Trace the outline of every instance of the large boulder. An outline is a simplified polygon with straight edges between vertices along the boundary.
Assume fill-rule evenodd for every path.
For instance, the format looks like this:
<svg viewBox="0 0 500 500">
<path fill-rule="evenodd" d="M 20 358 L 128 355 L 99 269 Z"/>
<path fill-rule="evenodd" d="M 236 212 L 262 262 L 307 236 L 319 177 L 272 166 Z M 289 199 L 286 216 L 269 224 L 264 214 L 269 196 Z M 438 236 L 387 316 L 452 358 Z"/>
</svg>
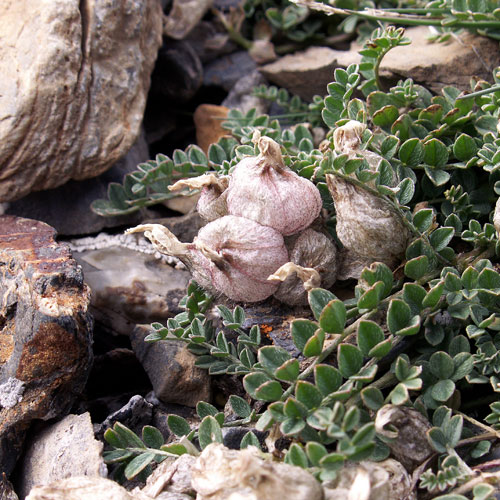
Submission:
<svg viewBox="0 0 500 500">
<path fill-rule="evenodd" d="M 42 222 L 10 216 L 0 216 L 0 469 L 9 474 L 12 470 L 21 451 L 25 433 L 35 419 L 47 420 L 66 414 L 87 380 L 92 360 L 92 321 L 88 311 L 90 296 L 89 288 L 84 283 L 81 268 L 71 257 L 68 247 L 54 242 L 55 230 Z"/>
<path fill-rule="evenodd" d="M 34 2 L 27 0 L 3 0 L 0 4 L 0 139 L 0 201 L 13 201 L 32 191 L 54 188 L 71 179 L 80 180 L 96 176 L 106 170 L 128 151 L 139 135 L 150 77 L 161 40 L 162 24 L 162 11 L 160 0 L 41 0 Z"/>
</svg>

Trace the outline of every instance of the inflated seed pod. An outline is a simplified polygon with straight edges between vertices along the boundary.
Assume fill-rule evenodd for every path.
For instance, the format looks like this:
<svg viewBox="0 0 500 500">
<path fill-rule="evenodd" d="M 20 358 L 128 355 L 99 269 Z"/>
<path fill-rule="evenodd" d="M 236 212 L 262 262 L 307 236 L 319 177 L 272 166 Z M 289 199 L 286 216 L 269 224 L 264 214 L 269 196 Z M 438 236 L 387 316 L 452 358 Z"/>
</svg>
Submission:
<svg viewBox="0 0 500 500">
<path fill-rule="evenodd" d="M 221 217 L 227 215 L 226 192 L 229 181 L 228 177 L 218 177 L 214 174 L 205 174 L 195 178 L 185 179 L 181 179 L 171 186 L 169 186 L 169 191 L 178 191 L 186 188 L 191 189 L 201 189 L 200 197 L 197 204 L 197 210 L 201 217 L 210 222 L 211 221 Z"/>
<path fill-rule="evenodd" d="M 284 235 L 292 235 L 308 227 L 319 215 L 322 205 L 320 193 L 314 184 L 308 180 L 299 176 L 284 164 L 279 144 L 268 137 L 259 137 L 255 139 L 260 151 L 259 156 L 245 158 L 237 164 L 231 176 L 227 193 L 227 202 L 228 212 L 232 215 L 244 217 L 255 221 L 262 225 L 272 227 Z"/>
<path fill-rule="evenodd" d="M 495 207 L 493 219 L 493 223 L 496 230 L 499 235 L 500 233 L 500 198 L 498 198 Z"/>
<path fill-rule="evenodd" d="M 147 224 L 138 226 L 127 231 L 128 233 L 137 232 L 145 232 L 145 236 L 150 240 L 158 251 L 178 257 L 190 270 L 194 279 L 204 288 L 217 295 L 225 295 L 231 300 L 245 302 L 257 302 L 270 296 L 278 289 L 278 284 L 268 281 L 267 277 L 288 261 L 288 254 L 282 235 L 270 227 L 263 226 L 251 220 L 234 216 L 225 216 L 209 223 L 200 230 L 197 236 L 191 244 L 181 243 L 166 227 L 156 224 Z"/>
<path fill-rule="evenodd" d="M 298 237 L 287 243 L 290 262 L 281 268 L 281 273 L 275 272 L 274 275 L 282 281 L 274 295 L 275 298 L 288 305 L 298 305 L 307 304 L 308 300 L 307 293 L 310 284 L 308 275 L 301 270 L 313 270 L 317 276 L 313 282 L 313 287 L 330 288 L 336 280 L 337 272 L 337 249 L 333 241 L 326 235 L 309 228 L 300 233 Z"/>
<path fill-rule="evenodd" d="M 409 239 L 409 232 L 403 222 L 401 215 L 392 208 L 387 202 L 363 189 L 339 177 L 327 173 L 327 184 L 334 201 L 337 218 L 336 232 L 341 242 L 347 250 L 352 251 L 361 258 L 372 262 L 376 261 L 385 263 L 390 267 L 394 267 L 403 255 Z"/>
</svg>

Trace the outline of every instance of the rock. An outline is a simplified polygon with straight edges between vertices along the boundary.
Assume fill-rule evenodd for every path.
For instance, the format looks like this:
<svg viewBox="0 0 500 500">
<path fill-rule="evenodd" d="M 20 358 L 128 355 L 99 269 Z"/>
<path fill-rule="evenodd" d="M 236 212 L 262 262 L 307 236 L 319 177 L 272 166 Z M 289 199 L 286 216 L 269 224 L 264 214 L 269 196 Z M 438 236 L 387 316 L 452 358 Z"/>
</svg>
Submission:
<svg viewBox="0 0 500 500">
<path fill-rule="evenodd" d="M 256 64 L 250 56 L 247 51 L 238 51 L 231 54 L 223 56 L 213 61 L 208 63 L 205 67 L 203 82 L 204 86 L 216 86 L 221 87 L 225 90 L 230 91 L 236 83 L 239 80 L 244 76 L 256 70 Z"/>
<path fill-rule="evenodd" d="M 264 445 L 264 440 L 268 433 L 245 427 L 241 427 L 226 427 L 222 429 L 223 443 L 227 448 L 235 450 L 239 450 L 240 448 L 241 441 L 246 434 L 250 431 L 252 431 L 262 445 Z"/>
<path fill-rule="evenodd" d="M 143 365 L 151 381 L 155 393 L 159 400 L 165 403 L 175 403 L 193 407 L 200 401 L 209 401 L 211 396 L 210 379 L 207 371 L 194 366 L 196 357 L 189 352 L 182 341 L 160 341 L 152 343 L 147 343 L 143 340 L 151 331 L 150 326 L 138 325 L 132 333 L 130 338 L 134 352 Z"/>
<path fill-rule="evenodd" d="M 34 486 L 43 486 L 70 477 L 78 476 L 101 477 L 107 477 L 107 468 L 102 458 L 103 443 L 95 439 L 89 413 L 79 415 L 69 415 L 57 423 L 50 425 L 31 437 L 30 444 L 23 459 L 20 469 L 20 483 L 17 489 L 22 499 L 29 493 Z"/>
<path fill-rule="evenodd" d="M 145 425 L 151 425 L 151 422 L 153 410 L 153 405 L 145 400 L 141 395 L 134 395 L 126 405 L 107 417 L 100 425 L 95 425 L 94 429 L 97 439 L 103 439 L 104 432 L 109 428 L 113 427 L 114 423 L 119 422 L 123 424 L 132 430 L 138 435 L 142 435 L 142 430 Z"/>
<path fill-rule="evenodd" d="M 38 220 L 45 222 L 55 228 L 60 236 L 66 236 L 85 235 L 99 232 L 103 229 L 126 225 L 133 225 L 140 222 L 140 217 L 139 211 L 131 215 L 102 217 L 93 212 L 90 208 L 91 203 L 98 199 L 107 198 L 108 186 L 111 182 L 122 183 L 123 178 L 126 174 L 136 170 L 139 163 L 149 160 L 149 153 L 144 133 L 142 133 L 125 157 L 121 159 L 111 168 L 96 178 L 79 181 L 70 181 L 59 188 L 32 193 L 17 201 L 10 203 L 5 213 Z"/>
<path fill-rule="evenodd" d="M 207 155 L 210 144 L 217 143 L 222 136 L 229 135 L 229 131 L 222 127 L 222 123 L 227 117 L 229 111 L 228 107 L 209 104 L 202 104 L 197 107 L 194 116 L 194 121 L 196 129 L 196 140 L 197 144 Z"/>
<path fill-rule="evenodd" d="M 0 480 L 0 499 L 3 500 L 19 500 L 19 499 L 13 488 L 12 484 L 8 480 L 4 471 Z"/>
<path fill-rule="evenodd" d="M 8 216 L 0 216 L 0 321 L 2 329 L 0 339 L 0 383 L 3 389 L 2 400 L 6 404 L 5 388 L 13 389 L 12 399 L 7 398 L 7 404 L 0 409 L 0 468 L 8 474 L 12 471 L 22 446 L 25 433 L 33 420 L 48 420 L 65 414 L 85 385 L 92 361 L 92 322 L 88 310 L 90 291 L 83 281 L 82 270 L 72 258 L 68 246 L 55 243 L 55 230 L 42 222 Z"/>
<path fill-rule="evenodd" d="M 260 67 L 259 71 L 271 82 L 276 85 L 287 89 L 293 94 L 298 96 L 307 101 L 311 101 L 314 95 L 327 96 L 327 86 L 334 78 L 334 70 L 338 67 L 346 67 L 350 64 L 360 62 L 361 57 L 357 52 L 333 50 L 327 47 L 319 47 L 315 46 L 301 52 L 287 55 L 272 63 Z"/>
<path fill-rule="evenodd" d="M 114 481 L 108 479 L 95 477 L 72 477 L 49 484 L 45 486 L 37 486 L 32 489 L 26 500 L 126 500 L 145 500 L 151 497 L 133 495 L 129 494 L 127 490 Z"/>
<path fill-rule="evenodd" d="M 177 40 L 180 40 L 186 37 L 189 33 L 198 23 L 213 4 L 213 0 L 174 0 L 172 9 L 165 20 L 164 29 L 164 34 Z"/>
<path fill-rule="evenodd" d="M 191 471 L 192 479 L 191 483 L 197 494 L 197 500 L 221 500 L 230 498 L 250 500 L 258 500 L 284 498 L 288 500 L 323 500 L 323 493 L 321 485 L 310 473 L 299 467 L 277 462 L 265 461 L 259 457 L 259 452 L 256 448 L 252 447 L 239 451 L 230 450 L 218 443 L 212 443 L 206 447 L 198 458 Z"/>
<path fill-rule="evenodd" d="M 244 113 L 247 113 L 251 108 L 256 108 L 258 114 L 268 113 L 270 105 L 270 102 L 264 99 L 252 95 L 253 88 L 260 85 L 268 83 L 262 75 L 257 69 L 249 74 L 244 76 L 237 81 L 222 104 L 225 107 L 238 109 Z"/>
<path fill-rule="evenodd" d="M 203 70 L 201 62 L 196 52 L 188 42 L 183 41 L 167 40 L 158 53 L 157 61 L 152 76 L 151 92 L 153 96 L 159 96 L 164 99 L 168 99 L 176 104 L 187 102 L 194 96 L 201 86 L 203 77 Z"/>
<path fill-rule="evenodd" d="M 381 76 L 389 78 L 393 81 L 411 77 L 416 83 L 421 83 L 437 94 L 443 87 L 451 85 L 463 90 L 470 90 L 470 78 L 483 79 L 491 82 L 492 70 L 500 64 L 500 53 L 497 42 L 493 39 L 464 32 L 444 43 L 431 43 L 427 39 L 431 33 L 426 26 L 407 28 L 405 35 L 409 37 L 412 41 L 411 45 L 398 47 L 389 51 L 382 61 L 381 66 Z"/>
<path fill-rule="evenodd" d="M 0 2 L 0 37 L 2 41 L 0 52 L 0 168 L 0 201 L 13 201 L 33 191 L 55 188 L 71 179 L 80 180 L 96 176 L 110 168 L 127 152 L 138 137 L 154 62 L 161 42 L 162 16 L 160 0 L 130 0 L 126 2 L 111 0 L 43 0 L 34 4 L 28 0 Z"/>
<path fill-rule="evenodd" d="M 226 30 L 219 23 L 212 21 L 201 21 L 197 26 L 197 28 L 191 31 L 189 35 L 185 39 L 197 53 L 201 61 L 205 63 L 223 55 L 233 52 L 238 49 L 237 45 L 230 40 Z"/>
<path fill-rule="evenodd" d="M 115 334 L 129 335 L 137 322 L 145 323 L 164 320 L 180 312 L 179 301 L 183 297 L 190 278 L 189 272 L 184 269 L 178 269 L 155 257 L 150 246 L 144 248 L 151 253 L 145 253 L 141 247 L 136 245 L 141 251 L 112 245 L 120 238 L 112 238 L 103 237 L 101 242 L 99 239 L 86 239 L 87 243 L 80 245 L 81 252 L 74 251 L 75 259 L 82 265 L 86 280 L 92 291 L 92 312 L 101 326 Z M 124 242 L 136 240 L 123 237 Z M 93 245 L 99 247 L 102 243 L 102 248 L 91 249 Z"/>
<path fill-rule="evenodd" d="M 162 492 L 191 495 L 190 498 L 196 494 L 191 485 L 191 470 L 197 458 L 191 455 L 185 454 L 170 462 L 168 458 L 164 461 L 156 468 L 148 479 L 145 486 L 141 491 L 155 499 Z"/>
</svg>

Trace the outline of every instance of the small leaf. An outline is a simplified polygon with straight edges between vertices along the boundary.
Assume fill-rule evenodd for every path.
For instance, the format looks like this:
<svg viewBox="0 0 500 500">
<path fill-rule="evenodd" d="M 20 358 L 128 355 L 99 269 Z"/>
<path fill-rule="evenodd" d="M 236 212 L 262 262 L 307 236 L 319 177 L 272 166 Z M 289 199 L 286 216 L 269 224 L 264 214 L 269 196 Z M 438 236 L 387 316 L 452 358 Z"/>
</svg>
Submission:
<svg viewBox="0 0 500 500">
<path fill-rule="evenodd" d="M 243 384 L 246 391 L 253 399 L 257 399 L 256 390 L 263 384 L 271 380 L 265 373 L 259 372 L 255 372 L 246 375 L 243 379 Z"/>
<path fill-rule="evenodd" d="M 336 299 L 329 302 L 325 307 L 320 315 L 319 322 L 320 326 L 325 332 L 334 334 L 337 333 L 342 333 L 344 329 L 346 320 L 346 309 L 344 303 L 337 299 Z"/>
<path fill-rule="evenodd" d="M 310 290 L 308 294 L 308 298 L 309 304 L 316 320 L 319 320 L 321 314 L 326 305 L 331 301 L 336 299 L 335 295 L 329 291 L 321 288 L 315 288 Z"/>
<path fill-rule="evenodd" d="M 231 395 L 229 398 L 229 402 L 235 414 L 242 418 L 246 418 L 250 416 L 252 410 L 249 404 L 242 398 L 236 395 Z"/>
<path fill-rule="evenodd" d="M 421 141 L 417 138 L 413 138 L 405 141 L 401 146 L 399 150 L 399 159 L 405 164 L 410 167 L 414 167 L 420 164 L 424 157 L 424 147 Z"/>
<path fill-rule="evenodd" d="M 407 261 L 404 268 L 405 275 L 414 280 L 418 280 L 424 276 L 429 270 L 429 259 L 425 254 Z"/>
<path fill-rule="evenodd" d="M 297 466 L 305 469 L 309 466 L 308 460 L 306 454 L 300 445 L 293 443 L 290 447 L 288 451 L 285 456 L 285 463 Z"/>
<path fill-rule="evenodd" d="M 280 431 L 285 435 L 290 436 L 299 434 L 305 427 L 305 421 L 301 418 L 287 418 L 281 423 L 280 427 Z"/>
<path fill-rule="evenodd" d="M 461 161 L 466 162 L 470 159 L 476 154 L 477 150 L 477 146 L 474 140 L 468 134 L 462 133 L 456 140 L 453 146 L 453 153 L 457 159 Z"/>
<path fill-rule="evenodd" d="M 431 391 L 431 395 L 436 401 L 445 402 L 452 396 L 455 390 L 455 383 L 451 380 L 441 380 L 433 385 Z"/>
<path fill-rule="evenodd" d="M 324 398 L 325 397 L 334 392 L 338 390 L 342 382 L 342 377 L 338 369 L 330 365 L 322 364 L 316 365 L 314 370 L 315 376 L 315 384 L 320 391 Z"/>
<path fill-rule="evenodd" d="M 180 437 L 187 435 L 191 432 L 190 424 L 183 418 L 179 416 L 175 415 L 168 415 L 167 420 L 167 424 L 171 432 L 177 436 Z"/>
<path fill-rule="evenodd" d="M 159 449 L 164 443 L 164 439 L 162 434 L 157 428 L 152 426 L 147 425 L 142 428 L 142 439 L 145 444 L 150 448 Z"/>
<path fill-rule="evenodd" d="M 145 448 L 144 444 L 137 434 L 127 427 L 119 422 L 116 422 L 113 427 L 114 432 L 119 436 L 120 441 L 127 443 L 127 446 L 130 447 Z"/>
<path fill-rule="evenodd" d="M 437 378 L 442 379 L 446 379 L 451 377 L 454 372 L 455 368 L 453 360 L 450 355 L 442 351 L 437 352 L 433 353 L 429 360 L 429 367 L 431 371 Z"/>
<path fill-rule="evenodd" d="M 303 352 L 304 356 L 307 357 L 319 356 L 322 351 L 325 338 L 325 334 L 322 329 L 318 329 L 314 335 L 314 336 L 309 339 L 304 347 Z"/>
<path fill-rule="evenodd" d="M 423 307 L 427 307 L 434 308 L 438 303 L 441 297 L 443 291 L 444 285 L 441 281 L 431 289 L 426 295 L 422 302 Z"/>
<path fill-rule="evenodd" d="M 291 322 L 291 332 L 293 341 L 296 347 L 302 352 L 306 344 L 310 337 L 312 337 L 318 328 L 318 324 L 309 320 L 303 319 L 296 319 Z"/>
<path fill-rule="evenodd" d="M 410 202 L 414 195 L 415 191 L 415 185 L 412 179 L 408 178 L 404 178 L 398 185 L 399 190 L 397 194 L 398 201 L 402 205 L 406 205 Z"/>
<path fill-rule="evenodd" d="M 274 401 L 278 401 L 283 393 L 283 390 L 280 383 L 276 381 L 268 381 L 259 386 L 255 391 L 255 395 L 257 400 L 267 401 L 271 402 Z"/>
<path fill-rule="evenodd" d="M 415 226 L 422 234 L 431 228 L 434 216 L 434 213 L 432 209 L 422 209 L 414 214 L 413 218 L 413 222 Z"/>
<path fill-rule="evenodd" d="M 207 402 L 199 401 L 196 406 L 196 410 L 198 415 L 200 419 L 202 419 L 207 416 L 213 416 L 215 417 L 219 412 L 216 407 L 215 407 Z"/>
<path fill-rule="evenodd" d="M 248 431 L 243 437 L 240 443 L 240 449 L 244 449 L 250 446 L 254 446 L 260 449 L 261 449 L 261 446 L 259 441 L 256 435 L 251 431 Z"/>
<path fill-rule="evenodd" d="M 431 244 L 433 248 L 437 251 L 443 250 L 451 240 L 455 234 L 454 228 L 450 227 L 442 227 L 437 229 L 431 233 L 429 239 Z"/>
<path fill-rule="evenodd" d="M 427 141 L 424 145 L 424 162 L 436 168 L 440 168 L 447 164 L 449 155 L 446 147 L 439 139 L 434 138 Z"/>
<path fill-rule="evenodd" d="M 427 436 L 430 443 L 433 448 L 439 453 L 445 453 L 447 450 L 447 442 L 444 434 L 442 430 L 438 427 L 434 427 L 427 431 Z"/>
<path fill-rule="evenodd" d="M 258 360 L 264 369 L 272 374 L 281 366 L 286 362 L 291 359 L 290 354 L 284 349 L 280 347 L 272 346 L 265 346 L 260 348 L 258 352 Z"/>
<path fill-rule="evenodd" d="M 400 330 L 404 329 L 409 324 L 411 317 L 411 310 L 409 306 L 403 301 L 399 299 L 392 299 L 389 305 L 387 316 L 387 325 L 391 333 L 396 334 Z"/>
<path fill-rule="evenodd" d="M 125 477 L 129 480 L 133 478 L 139 474 L 143 470 L 154 460 L 156 454 L 147 452 L 137 456 L 127 465 L 124 471 Z"/>
<path fill-rule="evenodd" d="M 290 359 L 282 365 L 274 372 L 274 376 L 278 379 L 284 381 L 289 381 L 291 382 L 296 380 L 299 375 L 300 371 L 300 365 L 298 359 Z"/>
<path fill-rule="evenodd" d="M 198 434 L 198 438 L 201 448 L 203 449 L 211 443 L 223 443 L 223 438 L 221 428 L 219 424 L 216 419 L 212 416 L 206 416 L 201 422 L 199 427 Z"/>
<path fill-rule="evenodd" d="M 338 350 L 337 359 L 338 357 L 338 366 L 339 370 L 343 377 L 348 378 L 353 375 L 356 375 L 360 370 L 363 364 L 363 356 L 361 351 L 355 346 L 351 344 L 346 344 L 344 343 L 339 345 Z"/>
<path fill-rule="evenodd" d="M 367 408 L 371 410 L 376 411 L 381 408 L 384 404 L 384 397 L 382 393 L 379 388 L 373 387 L 367 387 L 361 391 L 361 397 L 364 404 Z"/>
<path fill-rule="evenodd" d="M 450 175 L 447 171 L 439 169 L 432 169 L 428 167 L 425 167 L 425 172 L 427 176 L 435 186 L 441 186 L 447 183 L 450 179 Z"/>
<path fill-rule="evenodd" d="M 318 467 L 322 458 L 326 456 L 328 452 L 324 446 L 317 442 L 311 441 L 306 444 L 306 454 L 309 460 L 313 466 Z"/>
<path fill-rule="evenodd" d="M 295 394 L 298 401 L 304 405 L 309 409 L 315 409 L 320 405 L 323 398 L 320 391 L 312 384 L 308 382 L 303 381 L 299 381 L 297 384 Z"/>
<path fill-rule="evenodd" d="M 382 330 L 378 324 L 372 321 L 364 320 L 360 322 L 357 335 L 357 344 L 363 355 L 366 357 L 369 353 L 372 348 L 384 340 L 384 334 Z"/>
</svg>

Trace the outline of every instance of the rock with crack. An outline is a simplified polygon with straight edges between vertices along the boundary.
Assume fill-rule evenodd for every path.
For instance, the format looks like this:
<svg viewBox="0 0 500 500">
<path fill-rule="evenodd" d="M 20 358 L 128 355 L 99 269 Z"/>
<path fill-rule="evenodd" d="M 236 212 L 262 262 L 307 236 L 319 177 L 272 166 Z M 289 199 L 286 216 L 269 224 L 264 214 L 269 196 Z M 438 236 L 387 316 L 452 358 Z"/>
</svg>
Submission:
<svg viewBox="0 0 500 500">
<path fill-rule="evenodd" d="M 34 486 L 43 486 L 67 477 L 82 476 L 105 477 L 108 472 L 101 455 L 103 447 L 103 443 L 95 439 L 89 412 L 79 415 L 69 415 L 58 422 L 50 425 L 33 435 L 20 467 L 20 481 L 17 489 L 22 499 L 29 493 Z"/>
<path fill-rule="evenodd" d="M 195 366 L 196 357 L 188 351 L 183 342 L 179 341 L 158 342 L 148 343 L 144 342 L 145 337 L 153 331 L 150 326 L 138 325 L 130 336 L 132 347 L 137 357 L 141 362 L 151 381 L 155 394 L 159 400 L 165 403 L 174 403 L 194 407 L 200 401 L 209 401 L 211 394 L 210 378 L 207 371 Z"/>
<path fill-rule="evenodd" d="M 7 0 L 0 3 L 0 109 L 0 202 L 18 199 L 30 192 L 54 188 L 71 179 L 80 180 L 96 176 L 109 168 L 131 148 L 139 133 L 152 71 L 158 49 L 161 44 L 162 18 L 161 2 L 157 0 L 42 0 L 34 3 L 27 0 Z"/>
<path fill-rule="evenodd" d="M 25 433 L 33 420 L 48 420 L 65 414 L 86 382 L 92 360 L 92 321 L 88 310 L 90 291 L 84 283 L 81 269 L 73 259 L 67 246 L 54 242 L 55 230 L 41 222 L 9 216 L 0 216 L 0 468 L 9 475 L 20 453 Z"/>
</svg>

